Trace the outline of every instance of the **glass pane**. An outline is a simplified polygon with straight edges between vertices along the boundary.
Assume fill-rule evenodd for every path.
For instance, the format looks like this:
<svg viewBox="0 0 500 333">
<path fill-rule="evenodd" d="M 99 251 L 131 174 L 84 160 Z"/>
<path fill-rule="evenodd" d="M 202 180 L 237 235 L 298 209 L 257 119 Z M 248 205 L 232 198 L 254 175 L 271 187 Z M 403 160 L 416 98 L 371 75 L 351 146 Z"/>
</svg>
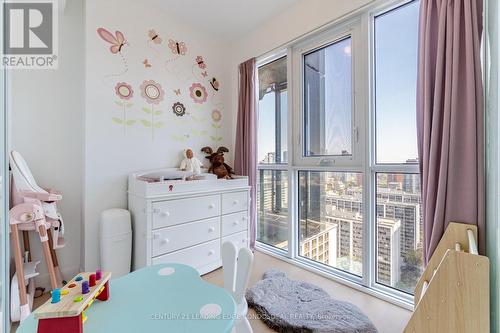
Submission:
<svg viewBox="0 0 500 333">
<path fill-rule="evenodd" d="M 383 14 L 375 18 L 375 97 L 376 119 L 376 163 L 417 163 L 416 108 L 417 55 L 419 2 L 415 1 Z"/>
<path fill-rule="evenodd" d="M 338 155 L 352 155 L 352 70 L 351 47 L 351 36 L 342 40 L 312 52 L 304 56 L 304 110 L 305 156 Z"/>
<path fill-rule="evenodd" d="M 363 181 L 361 173 L 330 172 L 299 171 L 299 216 L 300 220 L 299 243 L 299 255 L 330 266 L 361 276 L 362 272 L 363 230 Z"/>
<path fill-rule="evenodd" d="M 288 177 L 286 171 L 270 170 L 259 170 L 259 177 L 258 182 L 259 190 L 257 194 L 258 215 L 257 236 L 258 241 L 286 250 L 288 247 Z"/>
<path fill-rule="evenodd" d="M 259 85 L 258 122 L 258 161 L 261 163 L 287 163 L 287 143 L 287 58 L 284 57 L 258 68 Z"/>
<path fill-rule="evenodd" d="M 415 286 L 423 271 L 423 253 L 422 249 L 423 239 L 423 229 L 421 211 L 420 178 L 418 174 L 411 174 L 401 173 L 397 174 L 389 173 L 377 173 L 376 182 L 377 248 L 377 282 L 400 290 L 408 293 L 413 294 Z"/>
</svg>

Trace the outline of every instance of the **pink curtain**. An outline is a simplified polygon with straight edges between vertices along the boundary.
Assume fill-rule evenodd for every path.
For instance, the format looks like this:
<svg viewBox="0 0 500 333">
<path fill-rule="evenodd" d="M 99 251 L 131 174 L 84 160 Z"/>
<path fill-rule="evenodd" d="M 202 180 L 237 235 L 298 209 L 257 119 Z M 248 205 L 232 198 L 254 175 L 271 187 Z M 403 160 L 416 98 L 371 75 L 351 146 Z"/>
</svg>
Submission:
<svg viewBox="0 0 500 333">
<path fill-rule="evenodd" d="M 483 114 L 483 90 L 481 77 L 480 46 L 482 27 L 482 0 L 421 0 L 419 35 L 419 48 L 417 98 L 417 111 L 418 143 L 422 190 L 424 235 L 424 256 L 427 263 L 450 222 L 459 222 L 477 225 L 479 230 L 479 250 L 484 254 L 485 244 L 485 226 Z"/>
<path fill-rule="evenodd" d="M 251 188 L 250 217 L 250 248 L 255 249 L 256 225 L 256 195 L 257 163 L 257 126 L 256 103 L 256 59 L 252 58 L 239 65 L 239 90 L 238 111 L 236 137 L 235 152 L 235 170 L 236 174 L 244 175 L 249 177 L 249 184 Z"/>
</svg>

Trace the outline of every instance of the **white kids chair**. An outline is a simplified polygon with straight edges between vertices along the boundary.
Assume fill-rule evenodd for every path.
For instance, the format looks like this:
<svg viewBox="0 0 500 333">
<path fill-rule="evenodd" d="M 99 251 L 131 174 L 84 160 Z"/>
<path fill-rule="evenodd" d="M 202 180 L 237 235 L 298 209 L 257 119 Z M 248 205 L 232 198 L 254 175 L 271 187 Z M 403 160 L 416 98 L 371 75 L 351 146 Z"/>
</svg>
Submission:
<svg viewBox="0 0 500 333">
<path fill-rule="evenodd" d="M 15 260 L 17 283 L 19 291 L 19 320 L 24 320 L 31 312 L 31 302 L 28 302 L 25 279 L 32 277 L 37 266 L 30 265 L 31 258 L 27 231 L 35 231 L 39 235 L 50 278 L 51 285 L 53 289 L 61 287 L 62 277 L 58 265 L 55 249 L 61 248 L 65 245 L 63 236 L 64 227 L 61 215 L 57 211 L 56 202 L 62 199 L 61 194 L 56 191 L 46 190 L 38 186 L 26 162 L 18 152 L 12 151 L 10 155 L 10 164 L 13 180 L 11 200 L 13 205 L 9 212 L 9 220 Z M 22 256 L 19 231 L 23 231 L 24 248 L 27 258 Z M 25 275 L 25 266 L 33 271 Z"/>
<path fill-rule="evenodd" d="M 247 318 L 248 306 L 245 297 L 245 292 L 249 281 L 254 255 L 248 248 L 241 248 L 238 253 L 238 250 L 236 246 L 233 242 L 225 242 L 222 246 L 222 258 L 223 266 L 224 288 L 232 295 L 237 307 L 237 317 L 233 328 L 232 333 L 254 333 Z"/>
</svg>

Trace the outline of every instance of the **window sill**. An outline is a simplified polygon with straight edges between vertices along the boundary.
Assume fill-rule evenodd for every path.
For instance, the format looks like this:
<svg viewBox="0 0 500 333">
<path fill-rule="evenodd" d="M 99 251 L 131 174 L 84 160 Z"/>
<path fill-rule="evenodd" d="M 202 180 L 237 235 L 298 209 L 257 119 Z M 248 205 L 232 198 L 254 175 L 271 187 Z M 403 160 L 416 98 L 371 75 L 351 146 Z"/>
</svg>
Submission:
<svg viewBox="0 0 500 333">
<path fill-rule="evenodd" d="M 342 284 L 362 292 L 400 307 L 407 310 L 414 311 L 414 304 L 404 299 L 377 289 L 364 286 L 340 276 L 320 268 L 316 265 L 310 264 L 305 261 L 290 258 L 284 255 L 284 252 L 278 250 L 257 242 L 256 245 L 256 250 L 263 253 L 271 256 L 314 273 L 331 280 Z"/>
</svg>

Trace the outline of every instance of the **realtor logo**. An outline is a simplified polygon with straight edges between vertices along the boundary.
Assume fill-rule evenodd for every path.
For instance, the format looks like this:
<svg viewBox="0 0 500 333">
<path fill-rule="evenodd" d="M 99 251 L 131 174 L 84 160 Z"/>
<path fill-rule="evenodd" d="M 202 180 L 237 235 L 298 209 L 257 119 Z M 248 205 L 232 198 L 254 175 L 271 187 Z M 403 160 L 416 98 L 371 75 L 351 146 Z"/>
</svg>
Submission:
<svg viewBox="0 0 500 333">
<path fill-rule="evenodd" d="M 4 11 L 3 40 L 3 54 L 2 65 L 7 68 L 40 69 L 53 69 L 57 68 L 57 17 L 58 12 L 56 10 L 57 0 L 49 0 L 41 1 L 33 0 L 29 2 L 5 2 L 3 10 Z"/>
</svg>

